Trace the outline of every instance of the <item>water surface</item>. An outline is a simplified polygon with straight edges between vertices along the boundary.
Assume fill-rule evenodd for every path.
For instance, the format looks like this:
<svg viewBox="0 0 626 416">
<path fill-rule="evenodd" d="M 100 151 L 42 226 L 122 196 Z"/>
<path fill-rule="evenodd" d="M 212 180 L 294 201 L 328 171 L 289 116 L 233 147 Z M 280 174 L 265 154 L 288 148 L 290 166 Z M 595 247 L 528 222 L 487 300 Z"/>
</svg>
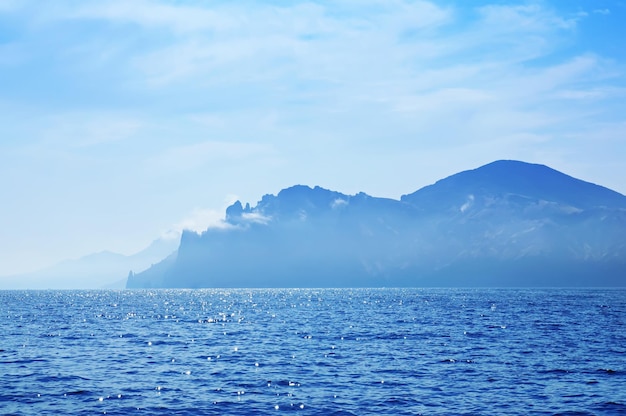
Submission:
<svg viewBox="0 0 626 416">
<path fill-rule="evenodd" d="M 272 415 L 289 412 L 326 415 L 377 414 L 396 415 L 557 414 L 602 415 L 626 414 L 626 289 L 607 289 L 272 289 L 266 290 L 22 291 L 0 291 L 0 414 L 143 414 Z"/>
</svg>

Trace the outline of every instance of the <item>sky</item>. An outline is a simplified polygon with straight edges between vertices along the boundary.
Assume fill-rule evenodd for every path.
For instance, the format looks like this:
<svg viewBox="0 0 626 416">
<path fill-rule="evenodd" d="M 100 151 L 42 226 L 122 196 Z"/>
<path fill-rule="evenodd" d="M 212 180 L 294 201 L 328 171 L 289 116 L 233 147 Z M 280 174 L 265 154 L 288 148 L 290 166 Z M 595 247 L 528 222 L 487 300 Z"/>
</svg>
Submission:
<svg viewBox="0 0 626 416">
<path fill-rule="evenodd" d="M 449 175 L 504 158 L 544 164 L 571 175 L 626 194 L 626 1 L 581 0 L 527 1 L 446 1 L 362 0 L 325 1 L 61 0 L 50 1 L 0 0 L 0 276 L 27 272 L 103 250 L 132 254 L 162 236 L 173 238 L 184 228 L 200 231 L 223 218 L 225 207 L 237 199 L 254 205 L 263 196 L 296 184 L 317 185 L 351 195 L 361 191 L 376 196 L 398 198 Z"/>
</svg>

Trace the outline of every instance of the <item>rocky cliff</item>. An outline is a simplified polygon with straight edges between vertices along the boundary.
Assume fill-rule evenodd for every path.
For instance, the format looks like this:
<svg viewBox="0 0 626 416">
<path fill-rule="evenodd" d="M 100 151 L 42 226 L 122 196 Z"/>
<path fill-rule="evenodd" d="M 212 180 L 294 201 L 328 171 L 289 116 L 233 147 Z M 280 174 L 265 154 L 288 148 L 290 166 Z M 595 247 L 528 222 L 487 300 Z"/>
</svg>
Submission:
<svg viewBox="0 0 626 416">
<path fill-rule="evenodd" d="M 201 234 L 184 232 L 177 256 L 129 278 L 127 287 L 275 287 L 488 286 L 622 286 L 626 284 L 626 196 L 600 186 L 576 179 L 545 166 L 515 161 L 497 161 L 477 169 L 458 173 L 396 200 L 375 197 L 364 194 L 348 195 L 320 188 L 298 185 L 264 197 L 253 207 L 237 202 L 226 210 L 225 227 L 209 229 Z"/>
</svg>

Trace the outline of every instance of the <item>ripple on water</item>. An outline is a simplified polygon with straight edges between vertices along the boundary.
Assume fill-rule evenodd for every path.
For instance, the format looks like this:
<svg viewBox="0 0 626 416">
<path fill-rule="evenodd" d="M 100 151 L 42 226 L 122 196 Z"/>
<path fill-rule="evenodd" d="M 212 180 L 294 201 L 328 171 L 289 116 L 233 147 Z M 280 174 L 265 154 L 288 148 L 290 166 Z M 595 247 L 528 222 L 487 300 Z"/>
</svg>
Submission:
<svg viewBox="0 0 626 416">
<path fill-rule="evenodd" d="M 626 290 L 493 290 L 381 289 L 283 290 L 263 290 L 0 292 L 0 304 L 10 319 L 0 320 L 2 343 L 0 351 L 0 414 L 48 413 L 167 414 L 274 414 L 288 410 L 307 414 L 436 414 L 527 414 L 530 408 L 538 414 L 626 414 L 626 356 L 623 352 L 626 309 Z"/>
</svg>

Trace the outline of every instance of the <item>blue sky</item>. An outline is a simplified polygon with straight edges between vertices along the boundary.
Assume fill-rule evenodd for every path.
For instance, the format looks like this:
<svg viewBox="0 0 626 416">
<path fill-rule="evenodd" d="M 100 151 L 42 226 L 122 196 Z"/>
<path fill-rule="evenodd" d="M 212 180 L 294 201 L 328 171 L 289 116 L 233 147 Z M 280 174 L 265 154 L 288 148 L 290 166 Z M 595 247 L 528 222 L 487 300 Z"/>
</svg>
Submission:
<svg viewBox="0 0 626 416">
<path fill-rule="evenodd" d="M 173 235 L 182 228 L 201 230 L 222 218 L 225 206 L 237 198 L 254 205 L 262 195 L 296 184 L 318 185 L 350 194 L 360 192 L 395 198 L 454 173 L 500 159 L 515 159 L 544 164 L 626 194 L 626 23 L 626 4 L 622 1 L 410 1 L 406 0 L 276 1 L 57 0 L 53 2 L 0 0 L 0 275 L 24 272 L 105 249 L 128 254 L 139 250 L 161 235 Z"/>
</svg>

